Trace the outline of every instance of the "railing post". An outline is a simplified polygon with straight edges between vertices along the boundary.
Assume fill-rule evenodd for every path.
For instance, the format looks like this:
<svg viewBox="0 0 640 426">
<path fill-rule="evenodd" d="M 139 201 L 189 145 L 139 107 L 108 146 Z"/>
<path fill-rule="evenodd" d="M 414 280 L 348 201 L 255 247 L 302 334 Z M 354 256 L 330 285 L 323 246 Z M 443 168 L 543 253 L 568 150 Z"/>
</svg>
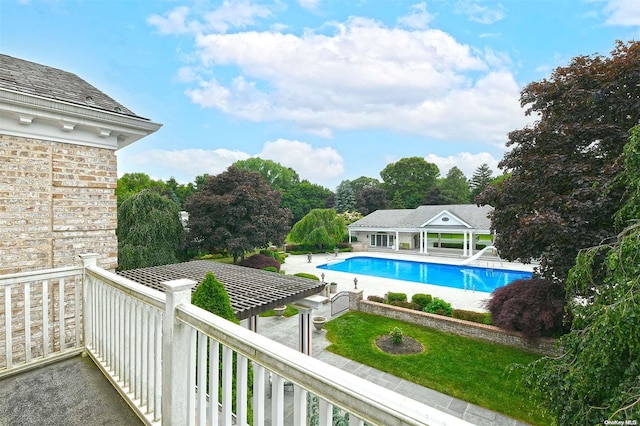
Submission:
<svg viewBox="0 0 640 426">
<path fill-rule="evenodd" d="M 83 320 L 82 333 L 82 341 L 86 353 L 86 348 L 92 346 L 94 337 L 91 332 L 94 319 L 95 312 L 93 312 L 93 294 L 90 290 L 88 281 L 85 269 L 90 266 L 97 266 L 98 253 L 88 253 L 84 254 L 80 254 L 79 256 L 81 260 L 83 269 L 82 284 L 82 316 Z"/>
<path fill-rule="evenodd" d="M 189 388 L 189 377 L 188 370 L 189 362 L 190 338 L 189 327 L 175 320 L 176 307 L 182 303 L 189 303 L 191 298 L 191 289 L 197 282 L 187 279 L 180 279 L 162 283 L 166 292 L 165 314 L 163 327 L 162 352 L 162 423 L 170 425 L 188 425 L 195 413 L 189 413 L 189 396 L 194 390 Z"/>
</svg>

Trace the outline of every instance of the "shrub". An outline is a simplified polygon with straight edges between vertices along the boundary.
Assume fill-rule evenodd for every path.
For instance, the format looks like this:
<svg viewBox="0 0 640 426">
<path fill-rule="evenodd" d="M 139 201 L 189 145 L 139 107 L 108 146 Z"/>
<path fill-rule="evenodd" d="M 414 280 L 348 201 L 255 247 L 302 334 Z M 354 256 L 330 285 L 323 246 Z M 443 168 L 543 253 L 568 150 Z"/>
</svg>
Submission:
<svg viewBox="0 0 640 426">
<path fill-rule="evenodd" d="M 403 338 L 403 331 L 398 327 L 394 327 L 390 332 L 391 338 L 393 343 L 397 345 L 401 345 Z"/>
<path fill-rule="evenodd" d="M 549 280 L 539 278 L 517 280 L 507 285 L 494 290 L 487 306 L 490 312 L 493 323 L 497 326 L 510 331 L 520 331 L 525 338 L 533 339 L 543 336 L 550 336 L 564 331 L 565 293 L 563 287 Z"/>
<path fill-rule="evenodd" d="M 399 300 L 395 300 L 388 303 L 391 305 L 405 308 L 415 310 L 421 310 L 419 305 L 415 303 L 406 301 Z"/>
<path fill-rule="evenodd" d="M 381 303 L 385 303 L 385 299 L 382 297 L 374 295 L 369 295 L 367 298 L 367 300 L 374 302 Z"/>
<path fill-rule="evenodd" d="M 278 251 L 270 249 L 261 249 L 259 253 L 268 257 L 271 257 L 278 261 L 281 264 L 285 262 L 285 257 L 286 257 L 284 253 L 279 253 Z"/>
<path fill-rule="evenodd" d="M 228 320 L 239 323 L 235 316 L 229 297 L 222 283 L 216 279 L 212 272 L 208 272 L 201 283 L 197 287 L 193 293 L 191 300 L 192 304 Z"/>
<path fill-rule="evenodd" d="M 270 266 L 268 267 L 262 268 L 263 270 L 271 272 L 275 272 L 278 273 L 278 272 L 277 268 L 273 267 L 274 266 Z"/>
<path fill-rule="evenodd" d="M 407 300 L 407 295 L 404 293 L 399 293 L 389 292 L 387 295 L 387 301 L 390 303 L 394 301 L 402 301 L 406 302 Z"/>
<path fill-rule="evenodd" d="M 420 306 L 420 310 L 424 310 L 424 309 L 432 300 L 432 296 L 428 294 L 423 294 L 417 293 L 412 296 L 411 302 L 415 303 Z"/>
<path fill-rule="evenodd" d="M 273 267 L 276 269 L 276 273 L 280 271 L 280 262 L 273 258 L 260 254 L 254 254 L 240 262 L 239 265 L 256 269 L 263 269 L 269 267 Z"/>
<path fill-rule="evenodd" d="M 318 281 L 320 280 L 319 277 L 316 276 L 312 274 L 300 272 L 292 275 L 299 277 L 306 278 Z"/>
<path fill-rule="evenodd" d="M 425 312 L 446 316 L 452 316 L 452 308 L 451 304 L 447 302 L 442 299 L 436 297 L 432 299 L 432 301 L 422 310 Z"/>
<path fill-rule="evenodd" d="M 467 321 L 490 325 L 491 323 L 491 317 L 490 313 L 486 312 L 480 312 L 464 310 L 454 309 L 452 312 L 452 317 L 455 318 Z"/>
</svg>

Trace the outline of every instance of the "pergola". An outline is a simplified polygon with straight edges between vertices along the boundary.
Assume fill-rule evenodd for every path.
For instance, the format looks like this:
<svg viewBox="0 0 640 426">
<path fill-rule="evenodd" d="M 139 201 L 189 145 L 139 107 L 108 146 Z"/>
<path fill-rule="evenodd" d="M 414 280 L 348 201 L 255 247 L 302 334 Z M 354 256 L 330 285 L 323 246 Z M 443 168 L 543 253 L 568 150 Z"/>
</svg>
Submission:
<svg viewBox="0 0 640 426">
<path fill-rule="evenodd" d="M 299 349 L 303 352 L 311 355 L 311 313 L 314 308 L 318 308 L 327 298 L 321 295 L 327 284 L 319 281 L 245 267 L 204 260 L 186 262 L 116 272 L 120 275 L 146 286 L 164 292 L 163 282 L 184 279 L 194 280 L 193 292 L 209 271 L 224 285 L 236 316 L 240 320 L 248 319 L 249 329 L 257 331 L 259 313 L 290 303 L 295 304 L 299 312 L 300 333 L 299 340 Z"/>
</svg>

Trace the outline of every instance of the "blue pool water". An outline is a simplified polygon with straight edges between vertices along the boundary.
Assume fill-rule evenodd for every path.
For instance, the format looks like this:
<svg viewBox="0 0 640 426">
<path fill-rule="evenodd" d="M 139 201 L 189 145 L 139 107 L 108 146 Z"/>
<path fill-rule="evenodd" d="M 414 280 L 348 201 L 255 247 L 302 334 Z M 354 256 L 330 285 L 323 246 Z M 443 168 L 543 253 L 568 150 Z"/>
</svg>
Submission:
<svg viewBox="0 0 640 426">
<path fill-rule="evenodd" d="M 341 261 L 333 261 L 317 267 L 321 269 L 387 278 L 475 291 L 490 292 L 517 279 L 531 278 L 531 272 L 488 268 L 464 265 L 453 265 L 433 263 L 358 256 Z"/>
</svg>

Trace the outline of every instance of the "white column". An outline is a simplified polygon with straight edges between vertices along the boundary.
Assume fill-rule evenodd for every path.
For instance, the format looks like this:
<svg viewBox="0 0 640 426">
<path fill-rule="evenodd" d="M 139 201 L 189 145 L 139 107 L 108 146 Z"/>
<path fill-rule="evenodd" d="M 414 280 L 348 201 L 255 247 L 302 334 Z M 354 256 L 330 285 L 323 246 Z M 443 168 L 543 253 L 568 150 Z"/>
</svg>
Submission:
<svg viewBox="0 0 640 426">
<path fill-rule="evenodd" d="M 467 232 L 465 231 L 463 231 L 463 256 L 467 257 Z"/>
<path fill-rule="evenodd" d="M 399 251 L 399 233 L 397 230 L 395 233 L 395 251 Z"/>
<path fill-rule="evenodd" d="M 311 329 L 312 323 L 311 318 L 312 308 L 306 308 L 299 306 L 295 306 L 298 310 L 299 326 L 299 343 L 298 347 L 299 351 L 306 354 L 310 356 L 312 355 L 312 336 Z"/>
<path fill-rule="evenodd" d="M 469 257 L 473 256 L 475 243 L 474 238 L 473 231 L 469 231 L 469 254 L 468 252 Z"/>
<path fill-rule="evenodd" d="M 424 253 L 427 254 L 428 254 L 428 230 L 424 230 L 423 232 L 424 236 Z"/>
<path fill-rule="evenodd" d="M 197 284 L 194 280 L 180 279 L 161 283 L 166 291 L 165 314 L 163 327 L 162 358 L 163 363 L 162 374 L 162 416 L 163 424 L 188 425 L 193 418 L 194 413 L 189 413 L 188 396 L 194 390 L 189 388 L 189 376 L 188 371 L 191 343 L 190 328 L 175 319 L 176 307 L 180 304 L 190 302 L 192 287 Z"/>
</svg>

